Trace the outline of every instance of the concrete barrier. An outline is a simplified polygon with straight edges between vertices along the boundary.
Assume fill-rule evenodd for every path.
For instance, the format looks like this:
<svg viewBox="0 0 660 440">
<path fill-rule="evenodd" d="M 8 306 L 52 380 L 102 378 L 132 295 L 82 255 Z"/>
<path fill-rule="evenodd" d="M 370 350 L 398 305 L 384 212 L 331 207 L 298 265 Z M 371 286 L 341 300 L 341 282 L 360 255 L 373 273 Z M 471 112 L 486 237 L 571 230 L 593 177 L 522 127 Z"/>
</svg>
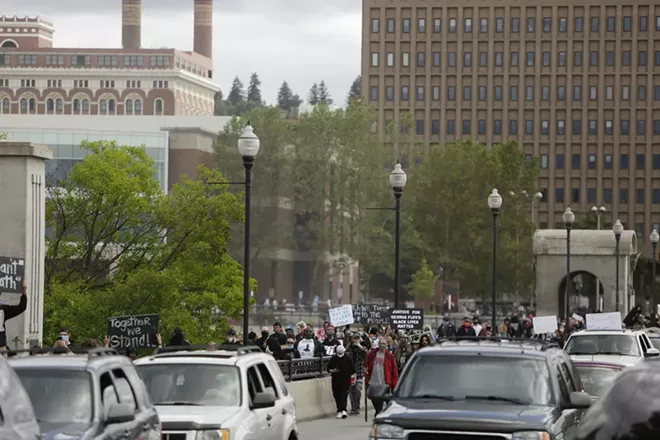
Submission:
<svg viewBox="0 0 660 440">
<path fill-rule="evenodd" d="M 306 421 L 313 420 L 336 414 L 336 407 L 333 396 L 330 376 L 325 378 L 311 379 L 291 382 L 287 383 L 287 387 L 290 393 L 295 399 L 296 411 L 298 421 Z"/>
</svg>

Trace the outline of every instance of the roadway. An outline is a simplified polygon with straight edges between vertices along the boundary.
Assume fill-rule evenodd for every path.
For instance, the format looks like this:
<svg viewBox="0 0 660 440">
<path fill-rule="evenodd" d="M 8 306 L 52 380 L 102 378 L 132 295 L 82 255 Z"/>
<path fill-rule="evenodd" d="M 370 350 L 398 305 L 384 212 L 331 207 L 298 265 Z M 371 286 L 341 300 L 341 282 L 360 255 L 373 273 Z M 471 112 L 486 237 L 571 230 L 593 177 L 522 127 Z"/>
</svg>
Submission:
<svg viewBox="0 0 660 440">
<path fill-rule="evenodd" d="M 369 422 L 365 422 L 364 416 L 364 412 L 359 416 L 350 416 L 346 419 L 337 419 L 334 417 L 312 421 L 299 423 L 300 440 L 368 440 L 371 424 L 373 417 L 373 408 L 369 408 Z"/>
</svg>

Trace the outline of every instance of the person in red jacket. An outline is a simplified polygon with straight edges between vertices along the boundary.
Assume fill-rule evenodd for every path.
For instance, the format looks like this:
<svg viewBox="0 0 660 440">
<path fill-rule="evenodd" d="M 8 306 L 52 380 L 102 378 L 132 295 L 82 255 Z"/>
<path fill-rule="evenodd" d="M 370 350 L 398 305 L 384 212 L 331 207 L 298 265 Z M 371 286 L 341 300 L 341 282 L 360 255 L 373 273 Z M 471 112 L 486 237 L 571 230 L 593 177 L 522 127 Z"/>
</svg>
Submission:
<svg viewBox="0 0 660 440">
<path fill-rule="evenodd" d="M 395 388 L 398 382 L 398 371 L 396 359 L 392 353 L 387 348 L 387 344 L 383 337 L 379 341 L 379 345 L 377 350 L 372 350 L 369 354 L 367 360 L 367 364 L 366 383 L 368 386 L 384 384 L 388 385 L 391 390 Z M 377 400 L 371 399 L 375 410 L 376 414 L 380 413 L 385 403 L 381 400 Z"/>
</svg>

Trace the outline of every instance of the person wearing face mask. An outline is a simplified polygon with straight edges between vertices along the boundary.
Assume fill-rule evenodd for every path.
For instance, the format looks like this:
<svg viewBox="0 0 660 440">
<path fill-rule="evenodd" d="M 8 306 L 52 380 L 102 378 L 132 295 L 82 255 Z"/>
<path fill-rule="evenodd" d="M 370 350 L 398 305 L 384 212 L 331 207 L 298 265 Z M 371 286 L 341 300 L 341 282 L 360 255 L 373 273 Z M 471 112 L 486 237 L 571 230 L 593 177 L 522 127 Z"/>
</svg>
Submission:
<svg viewBox="0 0 660 440">
<path fill-rule="evenodd" d="M 301 358 L 306 359 L 323 356 L 325 352 L 322 344 L 314 337 L 312 329 L 306 328 L 303 332 L 303 339 L 302 339 L 294 344 L 294 354 L 296 358 Z"/>
<path fill-rule="evenodd" d="M 345 418 L 348 416 L 346 411 L 348 394 L 352 376 L 356 374 L 355 366 L 353 361 L 350 356 L 346 356 L 344 347 L 340 345 L 336 347 L 336 351 L 328 363 L 328 370 L 332 376 L 332 386 L 333 396 L 335 400 L 337 409 L 337 418 Z"/>
<path fill-rule="evenodd" d="M 326 355 L 332 355 L 335 353 L 336 347 L 342 345 L 335 337 L 334 332 L 328 329 L 326 332 L 326 337 L 322 344 L 324 348 Z"/>
<path fill-rule="evenodd" d="M 370 350 L 372 346 L 371 341 L 368 334 L 365 332 L 365 328 L 364 326 L 360 326 L 358 331 L 357 333 L 360 337 L 362 345 L 368 350 Z"/>
<path fill-rule="evenodd" d="M 265 353 L 268 345 L 267 343 L 269 336 L 269 334 L 268 327 L 262 327 L 261 336 L 260 338 L 256 339 L 255 344 L 256 345 Z"/>
<path fill-rule="evenodd" d="M 492 325 L 490 321 L 486 321 L 486 322 L 478 335 L 480 337 L 485 337 L 489 338 L 493 336 L 493 332 Z"/>
<path fill-rule="evenodd" d="M 451 322 L 448 314 L 443 315 L 443 320 L 437 331 L 437 335 L 438 339 L 453 338 L 456 334 L 456 330 L 455 326 Z"/>
<path fill-rule="evenodd" d="M 296 341 L 292 338 L 288 338 L 287 340 L 286 347 L 284 350 L 284 356 L 286 360 L 289 360 L 295 357 L 295 352 L 294 348 L 295 344 Z"/>
<path fill-rule="evenodd" d="M 508 330 L 508 336 L 514 338 L 518 338 L 522 336 L 522 329 L 520 326 L 519 318 L 515 315 L 511 318 Z"/>
<path fill-rule="evenodd" d="M 237 338 L 235 329 L 231 329 L 228 331 L 226 344 L 229 345 L 241 345 L 241 343 Z"/>
<path fill-rule="evenodd" d="M 470 319 L 466 316 L 463 321 L 464 321 L 463 325 L 458 329 L 456 333 L 456 337 L 461 338 L 476 337 L 477 335 L 475 330 L 471 323 Z"/>
<path fill-rule="evenodd" d="M 392 391 L 398 383 L 398 369 L 396 364 L 396 360 L 393 354 L 388 350 L 386 341 L 383 339 L 379 341 L 378 348 L 370 352 L 367 359 L 367 367 L 366 382 L 369 387 L 376 385 L 387 385 Z M 371 398 L 374 407 L 376 415 L 382 411 L 384 402 L 381 400 L 375 400 Z M 370 394 L 368 389 L 367 394 Z"/>
</svg>

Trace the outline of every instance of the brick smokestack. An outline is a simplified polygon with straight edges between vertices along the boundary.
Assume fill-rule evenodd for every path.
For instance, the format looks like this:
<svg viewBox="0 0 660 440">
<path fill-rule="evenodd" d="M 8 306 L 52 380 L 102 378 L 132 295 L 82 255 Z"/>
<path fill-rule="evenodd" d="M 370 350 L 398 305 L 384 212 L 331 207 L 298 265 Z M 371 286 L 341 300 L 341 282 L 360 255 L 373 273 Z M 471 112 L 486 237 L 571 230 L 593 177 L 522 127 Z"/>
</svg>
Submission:
<svg viewBox="0 0 660 440">
<path fill-rule="evenodd" d="M 124 49 L 139 49 L 141 46 L 141 22 L 142 4 L 141 0 L 122 0 L 122 45 Z"/>
<path fill-rule="evenodd" d="M 213 36 L 213 0 L 194 0 L 194 52 L 204 56 L 212 60 Z"/>
</svg>

